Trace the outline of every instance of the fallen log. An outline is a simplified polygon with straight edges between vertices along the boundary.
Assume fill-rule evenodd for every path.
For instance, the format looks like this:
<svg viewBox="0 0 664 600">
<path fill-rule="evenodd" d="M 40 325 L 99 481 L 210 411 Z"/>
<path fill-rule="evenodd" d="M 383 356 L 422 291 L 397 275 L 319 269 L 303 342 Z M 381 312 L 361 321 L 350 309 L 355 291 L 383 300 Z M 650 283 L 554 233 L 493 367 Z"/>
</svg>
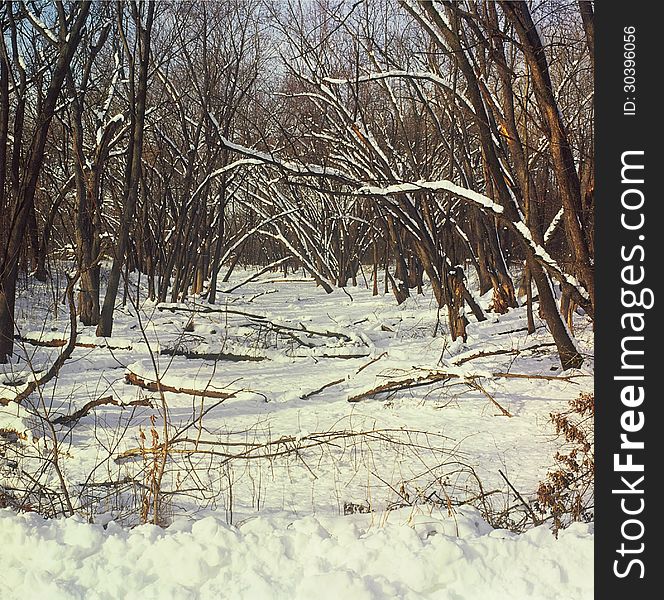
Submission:
<svg viewBox="0 0 664 600">
<path fill-rule="evenodd" d="M 125 373 L 125 381 L 128 383 L 149 391 L 158 392 L 171 392 L 173 393 L 212 398 L 227 399 L 236 396 L 237 391 L 230 392 L 214 390 L 208 388 L 201 390 L 186 388 L 179 388 L 167 385 L 161 382 L 147 380 L 132 372 Z"/>
<path fill-rule="evenodd" d="M 22 343 L 26 343 L 34 346 L 43 347 L 65 347 L 69 342 L 69 340 L 59 338 L 47 340 L 43 340 L 15 335 L 13 338 Z M 113 350 L 133 350 L 132 346 L 113 346 L 106 344 L 97 344 L 89 342 L 79 342 L 75 342 L 75 347 L 86 348 L 107 348 Z"/>
<path fill-rule="evenodd" d="M 220 352 L 216 353 L 200 353 L 193 351 L 183 350 L 172 348 L 165 348 L 160 351 L 160 355 L 177 356 L 182 356 L 188 359 L 211 360 L 217 361 L 218 360 L 235 362 L 248 361 L 253 361 L 257 362 L 267 360 L 267 358 L 262 356 L 254 356 Z"/>
</svg>

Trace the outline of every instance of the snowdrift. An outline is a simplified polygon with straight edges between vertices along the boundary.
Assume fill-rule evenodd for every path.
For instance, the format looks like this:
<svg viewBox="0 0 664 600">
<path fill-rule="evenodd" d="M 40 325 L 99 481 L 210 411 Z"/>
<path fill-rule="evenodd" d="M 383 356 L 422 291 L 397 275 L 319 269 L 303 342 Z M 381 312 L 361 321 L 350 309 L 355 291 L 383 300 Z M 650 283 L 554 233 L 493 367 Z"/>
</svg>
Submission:
<svg viewBox="0 0 664 600">
<path fill-rule="evenodd" d="M 18 514 L 0 509 L 0 545 L 3 549 L 3 573 L 0 595 L 4 600 L 31 598 L 55 600 L 150 599 L 342 599 L 365 600 L 389 599 L 494 600 L 580 600 L 592 598 L 593 524 L 574 524 L 556 537 L 543 525 L 520 535 L 491 528 L 474 509 L 464 508 L 452 516 L 438 511 L 430 513 L 405 509 L 390 512 L 325 518 L 310 516 L 293 520 L 284 515 L 262 516 L 245 521 L 238 527 L 227 525 L 222 517 L 214 513 L 198 520 L 180 519 L 164 530 L 151 524 L 128 529 L 111 522 L 106 525 L 89 524 L 78 518 L 47 520 L 33 513 Z"/>
</svg>

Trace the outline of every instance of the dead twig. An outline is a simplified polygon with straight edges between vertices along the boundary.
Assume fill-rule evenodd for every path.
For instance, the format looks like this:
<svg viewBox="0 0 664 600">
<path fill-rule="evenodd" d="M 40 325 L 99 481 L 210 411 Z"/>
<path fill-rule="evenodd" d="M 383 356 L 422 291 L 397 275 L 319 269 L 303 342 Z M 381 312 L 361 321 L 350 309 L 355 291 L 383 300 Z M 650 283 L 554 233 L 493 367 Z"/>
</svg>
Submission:
<svg viewBox="0 0 664 600">
<path fill-rule="evenodd" d="M 329 388 L 342 383 L 348 379 L 345 377 L 330 382 L 302 396 L 301 395 L 301 399 L 306 399 L 311 397 Z M 383 353 L 373 359 L 360 367 L 356 370 L 355 375 L 356 375 L 375 363 L 382 358 L 387 355 L 387 352 L 383 352 Z"/>
<path fill-rule="evenodd" d="M 537 517 L 532 509 L 525 501 L 521 495 L 511 483 L 501 469 L 498 469 L 498 471 L 501 476 L 520 501 L 530 515 L 536 525 L 540 525 L 540 521 Z"/>
</svg>

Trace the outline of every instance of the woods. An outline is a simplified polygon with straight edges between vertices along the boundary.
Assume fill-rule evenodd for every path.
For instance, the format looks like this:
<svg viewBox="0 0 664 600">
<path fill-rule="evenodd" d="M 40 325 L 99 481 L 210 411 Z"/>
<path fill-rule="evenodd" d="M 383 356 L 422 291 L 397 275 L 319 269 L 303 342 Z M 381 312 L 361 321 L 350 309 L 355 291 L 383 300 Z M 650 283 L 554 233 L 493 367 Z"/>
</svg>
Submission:
<svg viewBox="0 0 664 600">
<path fill-rule="evenodd" d="M 9 560 L 5 587 L 20 597 L 90 595 L 112 599 L 133 596 L 288 598 L 586 597 L 591 589 L 594 526 L 595 312 L 606 287 L 595 288 L 595 23 L 594 2 L 587 0 L 0 0 L 0 541 Z M 625 151 L 615 172 L 633 187 L 622 196 L 623 226 L 635 243 L 622 246 L 620 299 L 632 326 L 620 342 L 622 367 L 645 370 L 644 311 L 654 305 L 654 286 L 638 290 L 645 277 L 645 150 Z"/>
<path fill-rule="evenodd" d="M 55 255 L 70 257 L 79 273 L 78 314 L 82 325 L 97 325 L 97 336 L 110 336 L 117 302 L 126 303 L 127 277 L 134 272 L 147 281 L 149 297 L 163 301 L 199 294 L 212 304 L 220 301 L 220 285 L 238 265 L 302 266 L 325 290 L 355 285 L 366 272 L 373 272 L 373 292 L 389 291 L 399 303 L 429 284 L 439 307 L 446 307 L 449 337 L 466 339 L 467 318 L 487 318 L 475 298 L 492 289 L 491 311 L 501 314 L 525 301 L 531 314 L 534 301 L 554 338 L 564 368 L 582 365 L 570 327 L 575 309 L 594 314 L 593 260 L 592 7 L 589 2 L 561 3 L 554 12 L 519 2 L 389 1 L 332 4 L 326 1 L 274 3 L 258 1 L 214 3 L 86 2 L 4 2 L 2 9 L 2 74 L 0 114 L 0 162 L 2 261 L 0 272 L 0 361 L 10 361 L 13 347 L 15 290 L 21 271 L 42 280 L 49 277 Z M 110 260 L 108 279 L 99 274 Z"/>
<path fill-rule="evenodd" d="M 177 516 L 220 510 L 227 524 L 245 522 L 260 511 L 353 515 L 402 510 L 477 511 L 487 526 L 519 533 L 546 524 L 558 530 L 593 517 L 593 401 L 594 254 L 593 3 L 431 0 L 227 0 L 223 2 L 7 0 L 0 9 L 0 506 L 50 517 L 79 515 L 91 523 L 170 525 Z"/>
</svg>

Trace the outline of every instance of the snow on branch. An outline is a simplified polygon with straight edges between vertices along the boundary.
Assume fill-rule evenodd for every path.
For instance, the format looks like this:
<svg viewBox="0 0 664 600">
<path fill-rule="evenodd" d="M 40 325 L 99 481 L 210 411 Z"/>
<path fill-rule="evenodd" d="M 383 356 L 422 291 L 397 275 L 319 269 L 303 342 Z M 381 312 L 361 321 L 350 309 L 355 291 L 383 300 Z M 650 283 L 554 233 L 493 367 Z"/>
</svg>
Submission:
<svg viewBox="0 0 664 600">
<path fill-rule="evenodd" d="M 350 175 L 340 170 L 315 164 L 299 163 L 280 159 L 271 154 L 232 142 L 219 133 L 220 143 L 227 149 L 256 160 L 260 163 L 275 166 L 292 174 L 303 176 L 325 176 L 343 180 L 347 182 L 355 181 Z"/>
<path fill-rule="evenodd" d="M 564 213 L 564 209 L 561 207 L 557 214 L 554 217 L 547 229 L 544 235 L 544 243 L 548 242 L 551 238 L 557 227 L 562 220 Z"/>
<path fill-rule="evenodd" d="M 534 241 L 530 231 L 522 220 L 512 221 L 504 218 L 504 208 L 485 195 L 457 185 L 447 180 L 440 180 L 436 181 L 420 181 L 397 184 L 385 187 L 379 187 L 366 185 L 358 189 L 359 194 L 378 196 L 386 196 L 403 193 L 410 193 L 418 191 L 447 191 L 476 205 L 503 219 L 522 240 L 531 247 L 534 253 L 543 264 L 568 284 L 577 290 L 582 297 L 587 300 L 589 296 L 578 280 L 573 276 L 565 272 L 543 247 Z"/>
<path fill-rule="evenodd" d="M 50 28 L 42 21 L 24 4 L 25 13 L 28 18 L 37 31 L 42 35 L 50 42 L 56 44 L 59 42 L 58 37 L 51 28 Z"/>
<path fill-rule="evenodd" d="M 382 188 L 374 186 L 367 186 L 361 187 L 357 192 L 361 194 L 384 196 L 400 193 L 404 193 L 420 191 L 447 191 L 455 195 L 468 200 L 498 215 L 502 215 L 504 210 L 502 206 L 483 194 L 474 191 L 457 185 L 448 180 L 439 180 L 435 181 L 421 181 L 397 184 Z"/>
</svg>

